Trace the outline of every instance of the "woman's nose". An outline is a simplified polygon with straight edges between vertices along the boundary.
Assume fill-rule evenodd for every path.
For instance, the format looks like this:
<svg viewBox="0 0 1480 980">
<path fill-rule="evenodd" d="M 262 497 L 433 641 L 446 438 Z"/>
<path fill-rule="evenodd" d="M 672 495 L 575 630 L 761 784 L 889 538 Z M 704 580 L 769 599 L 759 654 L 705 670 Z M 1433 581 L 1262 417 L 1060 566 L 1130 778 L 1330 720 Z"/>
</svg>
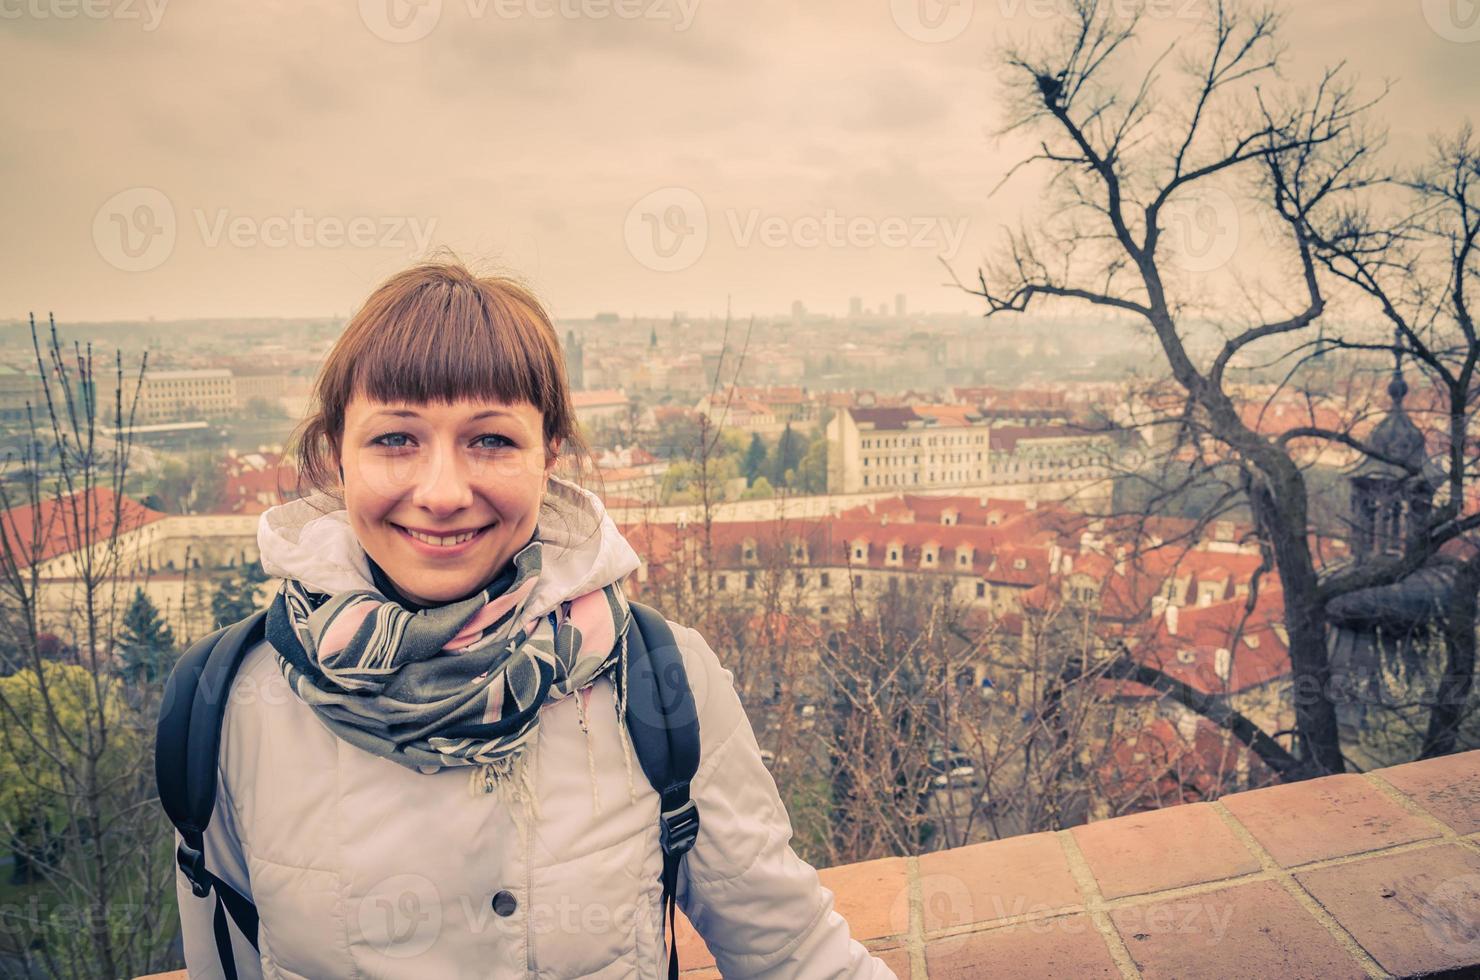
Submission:
<svg viewBox="0 0 1480 980">
<path fill-rule="evenodd" d="M 471 481 L 459 453 L 454 450 L 443 449 L 432 452 L 429 457 L 416 475 L 413 496 L 413 503 L 435 513 L 452 512 L 466 507 L 471 504 L 473 497 Z"/>
</svg>

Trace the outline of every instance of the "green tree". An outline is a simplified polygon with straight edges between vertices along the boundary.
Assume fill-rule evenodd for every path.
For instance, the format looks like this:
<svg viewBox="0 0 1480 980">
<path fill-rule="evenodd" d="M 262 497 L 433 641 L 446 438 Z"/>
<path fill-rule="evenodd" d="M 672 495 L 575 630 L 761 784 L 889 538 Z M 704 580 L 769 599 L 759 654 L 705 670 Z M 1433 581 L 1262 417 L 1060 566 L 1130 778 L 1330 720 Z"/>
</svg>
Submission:
<svg viewBox="0 0 1480 980">
<path fill-rule="evenodd" d="M 769 480 L 764 476 L 759 476 L 753 483 L 740 497 L 745 500 L 758 499 L 765 499 L 774 496 L 775 490 Z"/>
<path fill-rule="evenodd" d="M 742 471 L 747 480 L 748 486 L 754 485 L 757 478 L 765 472 L 767 457 L 766 447 L 759 434 L 755 432 L 752 436 L 742 464 Z"/>
<path fill-rule="evenodd" d="M 225 482 L 219 459 L 210 453 L 196 451 L 185 457 L 176 457 L 168 459 L 142 482 L 141 495 L 154 502 L 153 506 L 166 512 L 183 514 L 209 512 L 219 504 Z"/>
<path fill-rule="evenodd" d="M 258 609 L 259 601 L 258 594 L 260 585 L 269 579 L 259 562 L 245 562 L 232 573 L 222 578 L 212 599 L 211 606 L 216 628 L 234 623 L 249 616 Z"/>
<path fill-rule="evenodd" d="M 770 482 L 778 486 L 789 486 L 795 476 L 794 471 L 799 464 L 806 449 L 805 438 L 794 432 L 788 420 L 779 439 L 774 455 Z"/>
<path fill-rule="evenodd" d="M 116 640 L 121 675 L 131 683 L 138 682 L 152 683 L 161 679 L 167 674 L 177 655 L 173 631 L 163 620 L 155 606 L 141 587 L 137 587 L 133 599 L 126 613 Z"/>
<path fill-rule="evenodd" d="M 805 494 L 821 494 L 827 491 L 827 441 L 824 436 L 812 440 L 796 469 L 796 489 Z"/>
</svg>

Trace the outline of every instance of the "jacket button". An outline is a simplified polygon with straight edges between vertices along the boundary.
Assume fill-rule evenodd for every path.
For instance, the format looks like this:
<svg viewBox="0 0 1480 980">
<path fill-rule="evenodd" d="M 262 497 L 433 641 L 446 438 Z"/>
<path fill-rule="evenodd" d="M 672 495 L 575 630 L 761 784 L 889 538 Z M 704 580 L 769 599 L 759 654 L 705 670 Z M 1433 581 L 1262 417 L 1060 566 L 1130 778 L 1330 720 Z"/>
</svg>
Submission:
<svg viewBox="0 0 1480 980">
<path fill-rule="evenodd" d="M 493 909 L 500 917 L 507 917 L 513 914 L 517 907 L 517 898 L 507 890 L 501 890 L 494 895 L 492 902 Z"/>
</svg>

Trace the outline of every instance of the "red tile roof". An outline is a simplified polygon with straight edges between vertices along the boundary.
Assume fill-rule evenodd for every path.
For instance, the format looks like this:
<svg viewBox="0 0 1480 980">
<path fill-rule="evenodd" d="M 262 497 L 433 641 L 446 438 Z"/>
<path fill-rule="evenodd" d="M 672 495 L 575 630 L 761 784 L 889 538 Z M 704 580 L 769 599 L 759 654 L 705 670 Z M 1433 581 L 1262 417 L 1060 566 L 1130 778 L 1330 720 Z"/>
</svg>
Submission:
<svg viewBox="0 0 1480 980">
<path fill-rule="evenodd" d="M 169 516 L 115 493 L 110 488 L 94 487 L 89 494 L 71 494 L 42 500 L 38 506 L 24 505 L 0 512 L 0 528 L 5 536 L 5 546 L 21 568 L 81 549 L 87 543 L 102 543 L 116 531 L 122 536 Z"/>
<path fill-rule="evenodd" d="M 1262 583 L 1257 606 L 1245 619 L 1246 599 L 1242 597 L 1202 607 L 1187 607 L 1168 611 L 1156 625 L 1148 639 L 1134 650 L 1135 658 L 1204 693 L 1232 693 L 1258 687 L 1290 676 L 1291 667 L 1287 638 L 1283 624 L 1284 606 L 1277 585 Z M 1173 618 L 1176 622 L 1175 633 L 1168 627 Z M 1220 666 L 1226 669 L 1227 678 L 1220 674 Z M 1219 649 L 1229 652 L 1220 656 Z"/>
</svg>

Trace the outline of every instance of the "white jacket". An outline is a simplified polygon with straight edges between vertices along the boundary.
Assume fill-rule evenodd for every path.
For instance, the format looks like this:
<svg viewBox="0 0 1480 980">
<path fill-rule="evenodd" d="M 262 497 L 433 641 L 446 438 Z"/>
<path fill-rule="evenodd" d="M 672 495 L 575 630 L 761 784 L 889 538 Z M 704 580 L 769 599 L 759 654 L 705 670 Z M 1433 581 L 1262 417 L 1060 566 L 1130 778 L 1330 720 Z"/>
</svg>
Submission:
<svg viewBox="0 0 1480 980">
<path fill-rule="evenodd" d="M 260 959 L 232 926 L 239 976 L 274 978 L 665 978 L 657 800 L 619 727 L 609 678 L 586 689 L 589 734 L 582 733 L 573 696 L 542 708 L 532 761 L 538 816 L 525 820 L 491 795 L 471 796 L 465 766 L 425 775 L 365 752 L 333 736 L 288 687 L 265 640 L 249 653 L 231 693 L 223 727 L 217 807 L 205 837 L 206 866 L 254 900 L 260 916 Z M 699 709 L 702 761 L 692 788 L 702 826 L 679 879 L 678 903 L 706 941 L 725 977 L 889 979 L 895 975 L 853 938 L 814 870 L 792 851 L 790 823 L 727 671 L 698 632 L 672 625 Z M 540 520 L 546 563 L 529 612 L 546 612 L 563 598 L 621 579 L 638 566 L 638 558 L 593 494 L 552 479 Z M 258 531 L 263 563 L 270 575 L 294 575 L 317 592 L 371 587 L 367 564 L 342 510 L 324 517 L 300 500 L 265 512 Z M 177 871 L 177 893 L 190 978 L 221 977 L 212 927 L 214 897 L 197 898 Z"/>
</svg>

